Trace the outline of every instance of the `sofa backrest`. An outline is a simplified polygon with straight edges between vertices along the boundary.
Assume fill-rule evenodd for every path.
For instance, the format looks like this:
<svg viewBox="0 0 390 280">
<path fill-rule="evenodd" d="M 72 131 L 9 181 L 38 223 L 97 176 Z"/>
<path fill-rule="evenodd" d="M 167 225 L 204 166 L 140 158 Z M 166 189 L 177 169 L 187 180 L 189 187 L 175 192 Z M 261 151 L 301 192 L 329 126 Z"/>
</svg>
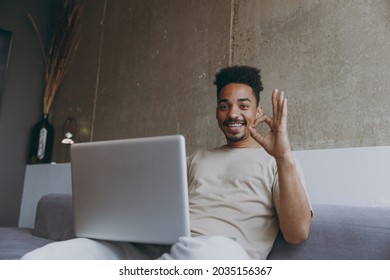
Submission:
<svg viewBox="0 0 390 280">
<path fill-rule="evenodd" d="M 313 220 L 309 239 L 300 245 L 292 245 L 285 242 L 283 236 L 279 234 L 267 259 L 282 260 L 352 260 L 359 259 L 366 260 L 377 259 L 381 260 L 390 259 L 390 207 L 363 207 L 313 204 Z M 38 204 L 35 226 L 32 233 L 37 236 L 57 241 L 69 239 L 75 237 L 73 231 L 72 197 L 68 194 L 50 194 L 42 197 Z"/>
<path fill-rule="evenodd" d="M 313 221 L 309 238 L 307 241 L 299 245 L 292 245 L 285 242 L 281 233 L 275 242 L 274 246 L 267 259 L 294 260 L 354 260 L 358 259 L 363 260 L 386 260 L 390 259 L 390 208 L 380 207 L 361 207 L 330 205 L 313 205 Z"/>
</svg>

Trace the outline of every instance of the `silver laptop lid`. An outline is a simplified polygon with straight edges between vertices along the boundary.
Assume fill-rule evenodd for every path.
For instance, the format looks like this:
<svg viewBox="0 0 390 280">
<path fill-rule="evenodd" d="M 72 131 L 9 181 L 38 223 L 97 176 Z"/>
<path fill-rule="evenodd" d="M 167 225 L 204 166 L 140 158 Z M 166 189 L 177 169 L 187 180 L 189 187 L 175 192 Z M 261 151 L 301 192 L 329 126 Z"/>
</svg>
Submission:
<svg viewBox="0 0 390 280">
<path fill-rule="evenodd" d="M 76 236 L 108 240 L 149 243 L 154 244 L 173 244 L 181 236 L 190 236 L 189 219 L 186 157 L 184 136 L 176 135 L 121 140 L 105 141 L 75 144 L 71 146 L 71 165 L 75 232 Z"/>
</svg>

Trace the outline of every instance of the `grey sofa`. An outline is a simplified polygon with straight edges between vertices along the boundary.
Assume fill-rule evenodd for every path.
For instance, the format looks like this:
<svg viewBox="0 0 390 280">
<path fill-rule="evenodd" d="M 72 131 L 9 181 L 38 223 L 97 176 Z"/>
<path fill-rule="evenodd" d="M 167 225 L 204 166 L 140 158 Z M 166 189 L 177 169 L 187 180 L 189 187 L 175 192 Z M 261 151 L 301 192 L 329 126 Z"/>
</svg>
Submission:
<svg viewBox="0 0 390 280">
<path fill-rule="evenodd" d="M 296 260 L 385 260 L 390 259 L 390 208 L 374 207 L 361 207 L 326 205 L 313 205 L 313 213 L 314 213 L 310 235 L 308 240 L 297 246 L 291 245 L 286 243 L 281 235 L 278 236 L 273 248 L 267 259 Z"/>
<path fill-rule="evenodd" d="M 19 259 L 26 253 L 32 250 L 55 241 L 66 240 L 74 237 L 73 230 L 72 201 L 71 195 L 57 194 L 49 194 L 42 197 L 38 202 L 36 212 L 35 225 L 33 229 L 16 227 L 0 227 L 0 260 L 6 260 Z"/>
<path fill-rule="evenodd" d="M 313 222 L 309 239 L 301 245 L 291 245 L 286 243 L 280 234 L 277 238 L 273 248 L 268 257 L 271 260 L 305 260 L 309 259 L 320 260 L 345 260 L 361 259 L 365 260 L 378 259 L 390 259 L 390 208 L 359 207 L 323 205 L 313 205 Z M 72 201 L 71 195 L 61 194 L 52 194 L 42 197 L 38 204 L 34 229 L 18 228 L 0 228 L 0 259 L 19 259 L 24 253 L 49 243 L 56 241 L 73 238 Z"/>
</svg>

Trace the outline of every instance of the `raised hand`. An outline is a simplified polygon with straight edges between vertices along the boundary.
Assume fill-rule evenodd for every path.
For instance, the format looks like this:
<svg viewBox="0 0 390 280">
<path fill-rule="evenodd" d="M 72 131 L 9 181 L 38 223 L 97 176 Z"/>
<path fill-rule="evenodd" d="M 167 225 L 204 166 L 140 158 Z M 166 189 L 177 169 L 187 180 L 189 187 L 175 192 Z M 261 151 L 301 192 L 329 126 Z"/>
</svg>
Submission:
<svg viewBox="0 0 390 280">
<path fill-rule="evenodd" d="M 282 159 L 282 158 L 291 154 L 291 150 L 287 127 L 287 117 L 288 113 L 287 106 L 287 99 L 285 96 L 284 92 L 277 89 L 272 91 L 272 102 L 273 114 L 272 118 L 265 114 L 257 118 L 254 123 L 249 129 L 252 137 L 271 155 L 277 159 Z M 256 126 L 264 122 L 269 126 L 270 130 L 267 134 L 263 135 L 256 130 Z"/>
</svg>

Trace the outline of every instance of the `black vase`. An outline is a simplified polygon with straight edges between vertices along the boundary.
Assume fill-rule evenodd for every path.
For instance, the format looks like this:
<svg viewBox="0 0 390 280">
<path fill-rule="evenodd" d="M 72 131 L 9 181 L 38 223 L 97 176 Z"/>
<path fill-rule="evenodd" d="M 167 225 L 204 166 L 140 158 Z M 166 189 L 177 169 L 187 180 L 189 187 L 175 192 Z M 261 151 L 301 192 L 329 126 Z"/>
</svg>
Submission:
<svg viewBox="0 0 390 280">
<path fill-rule="evenodd" d="M 48 115 L 43 113 L 42 119 L 33 127 L 31 135 L 31 139 L 29 156 L 28 161 L 29 164 L 49 163 L 51 162 L 52 150 L 54 138 L 54 129 L 52 125 L 48 120 Z"/>
</svg>

